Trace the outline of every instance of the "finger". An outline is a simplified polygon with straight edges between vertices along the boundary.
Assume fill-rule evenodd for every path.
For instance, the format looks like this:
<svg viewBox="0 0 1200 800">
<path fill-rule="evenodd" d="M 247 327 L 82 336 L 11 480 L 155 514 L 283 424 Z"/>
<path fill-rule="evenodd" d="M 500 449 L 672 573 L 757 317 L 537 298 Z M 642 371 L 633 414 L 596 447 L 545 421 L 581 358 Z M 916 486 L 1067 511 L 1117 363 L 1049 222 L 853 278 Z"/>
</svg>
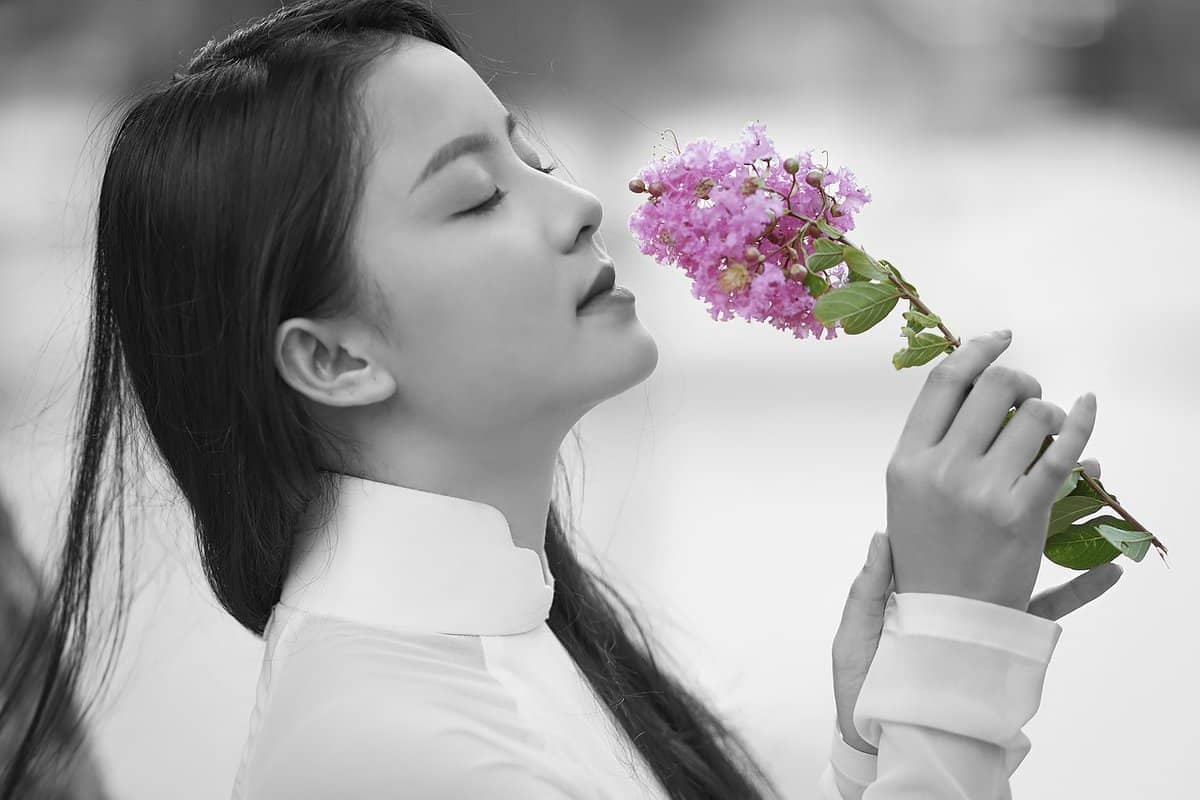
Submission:
<svg viewBox="0 0 1200 800">
<path fill-rule="evenodd" d="M 1040 399 L 1042 392 L 1040 383 L 1027 373 L 994 363 L 988 367 L 974 384 L 941 442 L 946 449 L 957 454 L 976 456 L 983 454 L 998 436 L 1012 424 L 1015 418 L 1002 428 L 1006 414 L 1015 406 L 1020 407 L 1030 398 Z M 1032 460 L 1032 455 L 1024 464 Z"/>
<path fill-rule="evenodd" d="M 1021 402 L 1015 415 L 999 433 L 984 458 L 1006 481 L 1005 488 L 1011 488 L 1026 471 L 1037 456 L 1047 436 L 1058 433 L 1066 422 L 1066 412 L 1056 405 L 1037 397 L 1030 397 Z"/>
<path fill-rule="evenodd" d="M 1006 349 L 1011 341 L 1011 331 L 1005 337 L 994 332 L 970 340 L 950 354 L 931 370 L 909 414 L 897 445 L 897 454 L 905 454 L 932 446 L 941 440 L 954 419 L 971 385 L 984 369 Z"/>
<path fill-rule="evenodd" d="M 1028 613 L 1050 620 L 1057 620 L 1094 600 L 1104 593 L 1117 582 L 1123 573 L 1123 569 L 1120 565 L 1110 562 L 1093 568 L 1062 585 L 1040 592 L 1032 598 L 1027 609 Z"/>
<path fill-rule="evenodd" d="M 892 578 L 892 562 L 889 542 L 885 533 L 875 533 L 872 542 L 874 556 L 863 567 L 852 583 L 843 611 L 837 635 L 853 642 L 859 641 L 865 636 L 878 635 L 882 620 Z"/>
<path fill-rule="evenodd" d="M 1075 466 L 1094 428 L 1097 409 L 1095 395 L 1089 392 L 1077 399 L 1068 413 L 1061 432 L 1026 474 L 1018 478 L 1013 490 L 1018 500 L 1028 507 L 1048 505 L 1054 494 Z"/>
<path fill-rule="evenodd" d="M 1099 478 L 1101 475 L 1101 469 L 1098 460 L 1091 458 L 1080 460 L 1079 463 L 1085 473 L 1094 478 Z"/>
</svg>

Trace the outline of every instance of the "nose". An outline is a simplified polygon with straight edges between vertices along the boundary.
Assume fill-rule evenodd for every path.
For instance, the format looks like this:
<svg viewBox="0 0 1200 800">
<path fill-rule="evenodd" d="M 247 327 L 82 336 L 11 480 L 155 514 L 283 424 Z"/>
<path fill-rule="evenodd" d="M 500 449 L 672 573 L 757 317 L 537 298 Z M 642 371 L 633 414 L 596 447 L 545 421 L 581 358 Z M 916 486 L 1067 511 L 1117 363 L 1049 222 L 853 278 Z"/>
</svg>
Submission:
<svg viewBox="0 0 1200 800">
<path fill-rule="evenodd" d="M 603 207 L 599 199 L 592 193 L 580 187 L 570 186 L 573 196 L 570 206 L 572 213 L 565 216 L 564 242 L 568 245 L 567 252 L 573 252 L 582 247 L 596 247 L 602 255 L 604 249 L 593 241 L 602 221 L 603 215 Z"/>
</svg>

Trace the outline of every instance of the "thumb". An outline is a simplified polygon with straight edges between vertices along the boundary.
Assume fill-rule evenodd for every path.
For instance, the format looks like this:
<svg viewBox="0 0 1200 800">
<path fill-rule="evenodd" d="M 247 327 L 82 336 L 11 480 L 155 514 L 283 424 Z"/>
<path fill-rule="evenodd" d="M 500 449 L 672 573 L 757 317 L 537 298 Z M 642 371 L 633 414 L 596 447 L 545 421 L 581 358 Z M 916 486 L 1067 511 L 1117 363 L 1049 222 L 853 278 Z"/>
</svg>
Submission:
<svg viewBox="0 0 1200 800">
<path fill-rule="evenodd" d="M 845 612 L 858 614 L 873 613 L 881 615 L 891 588 L 892 576 L 892 563 L 889 540 L 885 533 L 877 531 L 872 538 L 867 559 L 862 569 L 851 584 Z"/>
<path fill-rule="evenodd" d="M 852 656 L 858 657 L 866 647 L 866 653 L 873 654 L 881 633 L 888 597 L 891 590 L 892 566 L 890 543 L 885 533 L 876 533 L 872 540 L 867 560 L 862 569 L 852 582 L 834 639 L 834 657 L 836 663 L 839 652 L 845 654 L 848 648 Z"/>
</svg>

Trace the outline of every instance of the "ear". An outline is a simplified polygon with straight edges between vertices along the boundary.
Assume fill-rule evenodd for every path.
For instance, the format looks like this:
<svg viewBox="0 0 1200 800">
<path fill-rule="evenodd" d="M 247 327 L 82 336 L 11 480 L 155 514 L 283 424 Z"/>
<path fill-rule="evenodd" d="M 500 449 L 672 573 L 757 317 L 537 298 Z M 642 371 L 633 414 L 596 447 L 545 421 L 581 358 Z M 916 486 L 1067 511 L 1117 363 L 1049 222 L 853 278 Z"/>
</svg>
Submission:
<svg viewBox="0 0 1200 800">
<path fill-rule="evenodd" d="M 325 405 L 341 407 L 363 406 L 381 402 L 395 393 L 397 387 L 393 375 L 377 361 L 355 355 L 366 350 L 348 334 L 343 324 L 330 320 L 315 320 L 304 318 L 292 318 L 281 323 L 276 331 L 274 356 L 276 365 L 283 380 L 296 390 L 312 400 Z"/>
</svg>

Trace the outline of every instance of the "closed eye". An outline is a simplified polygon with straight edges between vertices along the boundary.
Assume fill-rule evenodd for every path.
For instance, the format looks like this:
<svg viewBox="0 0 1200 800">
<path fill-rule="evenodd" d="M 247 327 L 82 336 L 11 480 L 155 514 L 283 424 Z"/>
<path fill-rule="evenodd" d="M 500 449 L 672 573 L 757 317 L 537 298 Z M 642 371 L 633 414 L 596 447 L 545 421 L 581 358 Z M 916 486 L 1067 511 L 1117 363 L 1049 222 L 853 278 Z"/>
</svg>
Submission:
<svg viewBox="0 0 1200 800">
<path fill-rule="evenodd" d="M 475 207 L 459 213 L 459 215 L 481 214 L 489 211 L 496 207 L 507 193 L 497 187 L 491 197 L 483 203 Z"/>
<path fill-rule="evenodd" d="M 500 201 L 507 195 L 507 191 L 501 190 L 498 186 L 490 198 L 477 206 L 462 212 L 458 215 L 479 214 L 483 214 L 488 212 L 497 207 Z M 539 171 L 545 174 L 552 174 L 557 168 L 558 164 L 553 164 L 546 167 L 534 167 Z"/>
</svg>

